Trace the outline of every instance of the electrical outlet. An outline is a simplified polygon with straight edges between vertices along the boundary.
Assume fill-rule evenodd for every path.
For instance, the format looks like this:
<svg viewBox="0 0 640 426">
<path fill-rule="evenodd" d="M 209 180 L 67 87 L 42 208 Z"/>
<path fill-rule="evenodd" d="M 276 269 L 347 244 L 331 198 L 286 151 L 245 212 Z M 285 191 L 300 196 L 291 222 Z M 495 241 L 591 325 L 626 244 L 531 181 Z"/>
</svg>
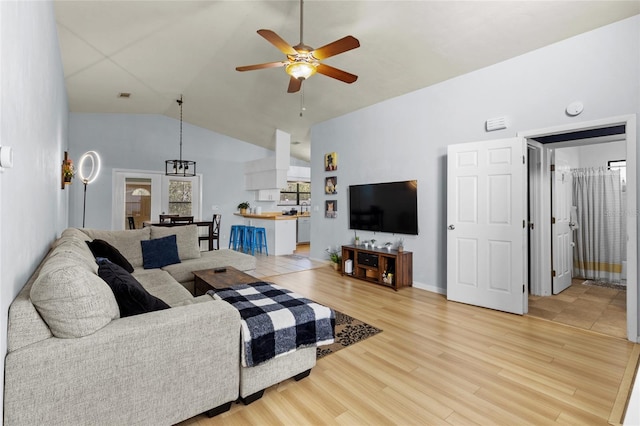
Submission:
<svg viewBox="0 0 640 426">
<path fill-rule="evenodd" d="M 314 205 L 314 211 L 317 211 L 315 212 L 319 211 L 319 206 L 318 205 Z"/>
<path fill-rule="evenodd" d="M 212 211 L 216 211 L 219 210 L 219 206 L 217 205 L 212 205 L 211 208 Z"/>
</svg>

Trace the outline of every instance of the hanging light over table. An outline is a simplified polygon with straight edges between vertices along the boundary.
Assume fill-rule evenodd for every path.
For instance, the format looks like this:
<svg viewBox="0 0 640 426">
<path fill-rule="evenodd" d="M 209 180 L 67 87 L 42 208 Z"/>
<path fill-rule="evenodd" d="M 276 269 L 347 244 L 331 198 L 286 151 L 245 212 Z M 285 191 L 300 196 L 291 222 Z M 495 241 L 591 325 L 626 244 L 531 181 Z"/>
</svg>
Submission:
<svg viewBox="0 0 640 426">
<path fill-rule="evenodd" d="M 176 101 L 180 107 L 180 124 L 179 145 L 180 149 L 179 154 L 179 159 L 169 160 L 165 160 L 165 175 L 169 176 L 196 177 L 196 161 L 182 160 L 182 151 L 183 117 L 183 101 L 182 97 Z"/>
</svg>

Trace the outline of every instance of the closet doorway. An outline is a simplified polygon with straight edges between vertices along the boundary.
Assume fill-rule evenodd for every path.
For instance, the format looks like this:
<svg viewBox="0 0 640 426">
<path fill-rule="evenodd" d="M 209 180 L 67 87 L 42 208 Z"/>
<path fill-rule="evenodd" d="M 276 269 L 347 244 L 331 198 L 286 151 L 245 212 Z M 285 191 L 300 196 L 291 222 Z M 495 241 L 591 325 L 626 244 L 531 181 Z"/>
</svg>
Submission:
<svg viewBox="0 0 640 426">
<path fill-rule="evenodd" d="M 635 116 L 630 116 L 566 127 L 529 132 L 525 136 L 529 143 L 530 184 L 529 249 L 529 315 L 535 316 L 636 341 L 638 332 L 637 267 L 634 260 L 637 252 L 636 217 L 628 212 L 636 212 L 635 167 Z M 596 201 L 597 207 L 604 217 L 594 219 L 583 215 L 594 205 L 581 207 L 573 204 L 590 201 L 580 199 L 581 192 L 601 190 L 592 186 L 601 184 L 611 187 L 612 195 Z M 563 185 L 570 190 L 570 204 L 562 208 L 554 203 L 563 202 L 553 191 Z M 563 234 L 559 231 L 565 222 L 569 231 Z M 587 241 L 588 234 L 595 232 L 595 241 Z M 609 163 L 626 159 L 626 169 L 619 163 Z M 566 271 L 565 284 L 557 287 Z M 568 254 L 563 257 L 563 252 L 568 249 Z"/>
</svg>

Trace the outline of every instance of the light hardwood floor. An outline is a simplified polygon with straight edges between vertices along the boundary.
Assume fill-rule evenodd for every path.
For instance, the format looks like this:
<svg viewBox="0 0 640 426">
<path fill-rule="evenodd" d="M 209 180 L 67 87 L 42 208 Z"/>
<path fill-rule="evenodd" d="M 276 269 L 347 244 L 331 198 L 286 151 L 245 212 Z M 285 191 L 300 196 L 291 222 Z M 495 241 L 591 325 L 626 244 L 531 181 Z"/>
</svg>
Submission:
<svg viewBox="0 0 640 426">
<path fill-rule="evenodd" d="M 612 288 L 584 285 L 584 279 L 573 279 L 570 287 L 557 295 L 542 297 L 529 295 L 529 315 L 547 319 L 553 321 L 591 330 L 626 339 L 627 335 L 626 302 L 626 291 Z"/>
<path fill-rule="evenodd" d="M 269 280 L 383 329 L 382 333 L 319 360 L 308 377 L 298 382 L 287 380 L 268 389 L 262 398 L 250 405 L 234 404 L 229 412 L 210 419 L 205 416 L 194 417 L 180 425 L 244 425 L 361 424 L 526 425 L 562 424 L 601 425 L 620 422 L 640 351 L 638 346 L 625 340 L 528 316 L 519 316 L 447 301 L 444 296 L 414 288 L 404 288 L 396 292 L 390 289 L 342 276 L 326 264 L 319 262 L 313 269 L 270 276 Z M 275 264 L 277 258 L 266 260 Z"/>
</svg>

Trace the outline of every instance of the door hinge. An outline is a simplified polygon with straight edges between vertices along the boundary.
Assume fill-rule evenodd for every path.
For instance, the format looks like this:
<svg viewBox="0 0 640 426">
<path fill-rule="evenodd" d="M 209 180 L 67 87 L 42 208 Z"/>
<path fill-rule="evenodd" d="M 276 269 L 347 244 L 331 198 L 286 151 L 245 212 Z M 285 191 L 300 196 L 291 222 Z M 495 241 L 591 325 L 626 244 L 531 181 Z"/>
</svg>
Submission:
<svg viewBox="0 0 640 426">
<path fill-rule="evenodd" d="M 527 221 L 523 220 L 523 228 L 527 227 L 526 226 L 526 222 Z"/>
<path fill-rule="evenodd" d="M 555 217 L 552 217 L 551 219 L 551 223 L 554 224 L 556 223 L 556 221 Z"/>
<path fill-rule="evenodd" d="M 523 293 L 527 292 L 526 291 L 526 288 L 524 287 L 526 287 L 524 283 L 523 285 Z"/>
<path fill-rule="evenodd" d="M 550 171 L 553 172 L 555 171 L 555 165 L 553 164 L 551 165 L 550 166 Z"/>
<path fill-rule="evenodd" d="M 524 164 L 526 164 L 525 158 L 524 154 L 522 157 L 523 163 Z"/>
<path fill-rule="evenodd" d="M 556 276 L 556 271 L 554 270 L 552 270 L 552 278 L 555 278 Z"/>
</svg>

